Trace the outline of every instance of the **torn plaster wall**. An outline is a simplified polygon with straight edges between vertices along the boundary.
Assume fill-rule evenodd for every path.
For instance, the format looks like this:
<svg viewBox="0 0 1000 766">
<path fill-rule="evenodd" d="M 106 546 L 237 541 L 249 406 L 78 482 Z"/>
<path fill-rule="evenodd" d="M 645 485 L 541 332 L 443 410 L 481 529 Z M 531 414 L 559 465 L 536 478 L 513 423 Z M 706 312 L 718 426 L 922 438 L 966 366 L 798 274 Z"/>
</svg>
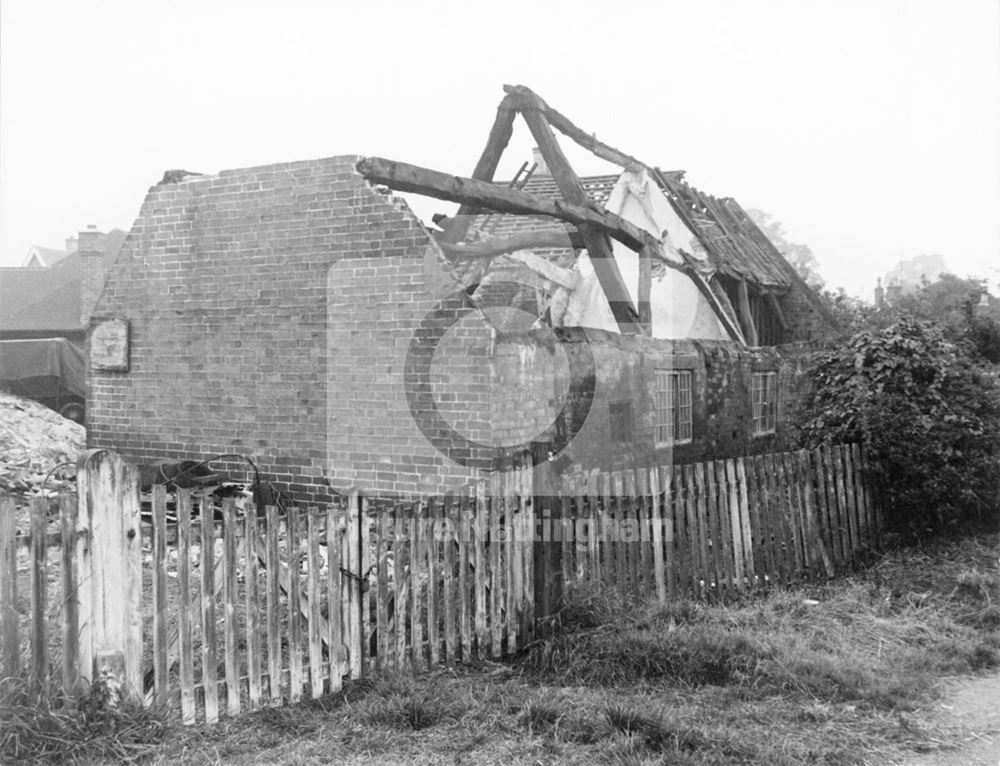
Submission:
<svg viewBox="0 0 1000 766">
<path fill-rule="evenodd" d="M 654 272 L 650 294 L 652 314 L 652 337 L 666 339 L 731 340 L 706 298 L 688 276 L 674 269 L 662 267 Z M 695 253 L 696 238 L 680 219 L 659 188 L 651 180 L 644 170 L 623 172 L 606 204 L 608 210 L 663 240 L 665 256 L 678 263 L 683 261 L 676 248 Z M 617 326 L 588 254 L 583 253 L 578 260 L 579 283 L 574 291 L 562 291 L 552 302 L 559 309 L 552 314 L 565 326 L 578 326 L 617 332 Z M 639 279 L 639 255 L 622 243 L 612 241 L 613 253 L 633 303 L 637 303 Z"/>
</svg>

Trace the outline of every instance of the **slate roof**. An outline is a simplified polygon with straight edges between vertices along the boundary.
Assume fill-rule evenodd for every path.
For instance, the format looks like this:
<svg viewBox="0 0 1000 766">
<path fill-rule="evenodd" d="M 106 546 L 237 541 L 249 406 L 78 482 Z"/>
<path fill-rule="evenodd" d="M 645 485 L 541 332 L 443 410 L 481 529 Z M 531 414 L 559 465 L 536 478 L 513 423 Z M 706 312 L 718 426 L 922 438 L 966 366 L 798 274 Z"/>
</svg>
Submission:
<svg viewBox="0 0 1000 766">
<path fill-rule="evenodd" d="M 42 264 L 42 267 L 49 267 L 53 266 L 67 257 L 68 253 L 64 250 L 62 250 L 34 245 L 29 253 L 32 255 L 37 255 Z"/>
<path fill-rule="evenodd" d="M 684 171 L 657 171 L 658 180 L 673 208 L 697 236 L 717 272 L 762 286 L 781 289 L 788 288 L 796 282 L 792 267 L 752 221 L 741 206 L 732 198 L 717 198 L 699 191 L 684 180 Z M 469 239 L 481 239 L 530 231 L 566 229 L 567 225 L 546 217 L 485 214 L 477 217 L 470 229 Z M 618 179 L 618 174 L 580 178 L 585 190 L 593 201 L 602 205 L 606 203 Z M 521 190 L 539 197 L 562 198 L 553 179 L 547 175 L 532 175 Z M 559 255 L 554 251 L 545 251 L 550 255 Z"/>
<path fill-rule="evenodd" d="M 78 254 L 71 254 L 51 268 L 0 268 L 0 330 L 7 331 L 77 331 L 81 330 L 80 313 L 80 266 Z"/>
<path fill-rule="evenodd" d="M 72 253 L 62 258 L 53 266 L 46 268 L 32 267 L 0 268 L 0 331 L 44 331 L 63 332 L 78 331 L 82 329 L 80 318 L 81 306 L 80 253 Z M 121 229 L 113 229 L 103 237 L 105 272 L 110 272 L 127 236 Z"/>
</svg>

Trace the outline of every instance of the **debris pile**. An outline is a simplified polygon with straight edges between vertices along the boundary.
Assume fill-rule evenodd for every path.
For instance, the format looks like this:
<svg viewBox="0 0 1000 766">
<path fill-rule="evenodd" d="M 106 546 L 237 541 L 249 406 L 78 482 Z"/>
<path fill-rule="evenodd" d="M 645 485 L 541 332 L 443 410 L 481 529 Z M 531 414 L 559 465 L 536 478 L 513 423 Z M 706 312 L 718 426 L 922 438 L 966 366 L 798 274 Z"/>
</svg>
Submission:
<svg viewBox="0 0 1000 766">
<path fill-rule="evenodd" d="M 45 483 L 46 475 L 61 463 L 73 462 L 85 448 L 86 433 L 84 428 L 35 401 L 0 392 L 0 490 L 28 496 L 51 495 L 75 489 L 75 469 L 71 466 L 55 472 Z"/>
</svg>

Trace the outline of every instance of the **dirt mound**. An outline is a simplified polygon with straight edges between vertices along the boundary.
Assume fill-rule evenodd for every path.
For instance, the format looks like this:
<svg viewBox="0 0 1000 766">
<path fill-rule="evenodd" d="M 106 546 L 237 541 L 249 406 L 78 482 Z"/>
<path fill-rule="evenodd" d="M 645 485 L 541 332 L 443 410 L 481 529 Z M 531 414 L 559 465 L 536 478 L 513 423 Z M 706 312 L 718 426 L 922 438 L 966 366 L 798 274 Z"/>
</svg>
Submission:
<svg viewBox="0 0 1000 766">
<path fill-rule="evenodd" d="M 42 493 L 42 485 L 48 472 L 61 463 L 74 461 L 85 448 L 86 432 L 82 426 L 64 418 L 52 410 L 34 401 L 0 392 L 0 490 L 34 497 Z M 45 488 L 46 496 L 69 488 L 74 483 L 61 478 L 64 472 L 50 478 Z M 67 479 L 75 472 L 68 468 L 65 472 Z"/>
</svg>

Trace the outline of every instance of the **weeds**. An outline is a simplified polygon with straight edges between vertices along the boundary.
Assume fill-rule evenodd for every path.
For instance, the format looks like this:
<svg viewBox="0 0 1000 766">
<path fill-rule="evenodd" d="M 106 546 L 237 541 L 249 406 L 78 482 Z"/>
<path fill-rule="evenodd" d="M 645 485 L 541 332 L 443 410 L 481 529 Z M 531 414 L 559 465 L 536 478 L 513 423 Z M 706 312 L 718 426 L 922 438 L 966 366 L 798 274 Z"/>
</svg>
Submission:
<svg viewBox="0 0 1000 766">
<path fill-rule="evenodd" d="M 74 701 L 68 700 L 54 684 L 43 695 L 25 678 L 5 679 L 0 700 L 0 762 L 43 763 L 66 763 L 84 759 L 102 762 L 128 762 L 163 740 L 167 725 L 163 711 L 126 700 L 116 700 L 116 705 L 107 705 L 108 696 L 104 689 L 96 685 L 89 694 Z"/>
<path fill-rule="evenodd" d="M 757 696 L 793 695 L 819 701 L 860 703 L 886 709 L 908 710 L 929 698 L 938 677 L 1000 666 L 1000 638 L 991 629 L 996 616 L 998 576 L 993 550 L 968 541 L 958 561 L 935 567 L 941 551 L 909 552 L 878 565 L 862 578 L 804 590 L 786 591 L 740 605 L 705 604 L 683 600 L 637 612 L 628 605 L 610 606 L 606 594 L 575 593 L 564 612 L 570 615 L 551 636 L 533 646 L 522 664 L 526 671 L 539 680 L 603 687 L 680 685 L 686 687 L 731 686 Z M 916 556 L 923 565 L 921 577 L 907 576 Z M 898 560 L 909 557 L 905 571 Z"/>
</svg>

